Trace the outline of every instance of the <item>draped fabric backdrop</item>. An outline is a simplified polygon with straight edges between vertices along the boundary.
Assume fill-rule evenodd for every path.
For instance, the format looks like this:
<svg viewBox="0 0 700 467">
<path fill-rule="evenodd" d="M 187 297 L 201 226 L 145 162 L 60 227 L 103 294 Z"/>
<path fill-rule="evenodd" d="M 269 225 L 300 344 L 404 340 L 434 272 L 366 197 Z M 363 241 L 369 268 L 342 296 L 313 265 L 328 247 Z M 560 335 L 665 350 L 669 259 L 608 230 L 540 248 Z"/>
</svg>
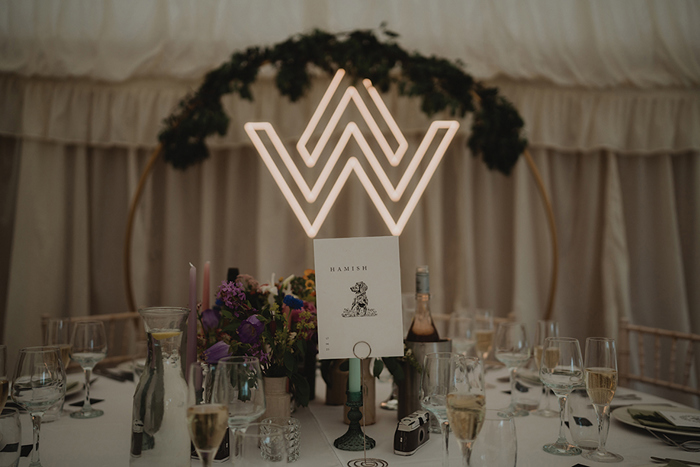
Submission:
<svg viewBox="0 0 700 467">
<path fill-rule="evenodd" d="M 0 3 L 0 302 L 4 339 L 14 353 L 21 346 L 40 343 L 39 317 L 123 312 L 127 307 L 122 262 L 127 212 L 140 175 L 155 145 L 161 123 L 187 92 L 195 89 L 204 73 L 247 46 L 272 44 L 316 27 L 335 33 L 382 24 L 399 33 L 402 48 L 462 61 L 473 76 L 498 86 L 522 114 L 532 153 L 552 200 L 559 237 L 559 272 L 554 314 L 565 336 L 616 335 L 616 322 L 623 314 L 636 323 L 700 334 L 700 4 L 690 1 L 425 1 L 393 0 L 351 2 L 335 1 L 34 1 L 20 0 Z M 186 305 L 189 261 L 201 272 L 204 261 L 211 260 L 213 290 L 232 265 L 263 280 L 313 267 L 313 247 L 241 126 L 248 121 L 270 121 L 291 152 L 329 83 L 329 77 L 319 77 L 307 97 L 294 105 L 278 95 L 268 70 L 262 71 L 250 103 L 229 96 L 224 103 L 232 120 L 227 137 L 210 139 L 211 158 L 183 172 L 158 161 L 136 215 L 132 255 L 134 292 L 137 305 Z M 545 312 L 551 273 L 550 237 L 543 205 L 525 161 L 519 161 L 510 177 L 489 170 L 465 148 L 469 123 L 466 119 L 400 238 L 403 291 L 412 293 L 415 265 L 429 264 L 435 313 L 449 313 L 462 308 L 487 308 L 502 316 L 512 313 L 531 326 Z M 359 181 L 352 176 L 319 233 L 319 238 L 390 235 Z M 414 101 L 389 93 L 383 97 L 409 142 L 411 156 L 430 123 Z M 357 156 L 357 145 L 345 150 Z"/>
</svg>

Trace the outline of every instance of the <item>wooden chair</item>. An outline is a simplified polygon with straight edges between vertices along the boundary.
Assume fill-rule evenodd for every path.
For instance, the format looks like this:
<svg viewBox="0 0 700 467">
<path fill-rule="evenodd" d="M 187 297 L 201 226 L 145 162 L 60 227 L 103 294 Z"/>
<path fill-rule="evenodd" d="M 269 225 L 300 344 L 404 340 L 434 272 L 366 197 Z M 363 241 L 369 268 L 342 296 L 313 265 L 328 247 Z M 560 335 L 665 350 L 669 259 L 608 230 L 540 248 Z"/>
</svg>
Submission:
<svg viewBox="0 0 700 467">
<path fill-rule="evenodd" d="M 107 357 L 100 362 L 99 366 L 110 367 L 132 359 L 135 353 L 135 342 L 146 340 L 146 335 L 140 314 L 133 312 L 124 312 L 126 313 L 106 314 L 62 318 L 69 320 L 71 326 L 75 323 L 87 321 L 100 321 L 104 323 L 108 342 L 108 350 Z M 45 341 L 48 321 L 54 317 L 45 316 L 41 317 L 42 337 Z M 74 368 L 75 363 L 72 361 L 68 368 Z"/>
<path fill-rule="evenodd" d="M 700 389 L 696 381 L 692 381 L 692 376 L 697 376 L 696 350 L 700 349 L 700 335 L 696 334 L 676 332 L 662 329 L 632 324 L 625 318 L 621 318 L 619 322 L 618 337 L 618 366 L 619 382 L 620 386 L 626 386 L 635 381 L 700 397 Z M 653 353 L 647 352 L 653 347 Z M 638 370 L 634 372 L 633 365 Z"/>
</svg>

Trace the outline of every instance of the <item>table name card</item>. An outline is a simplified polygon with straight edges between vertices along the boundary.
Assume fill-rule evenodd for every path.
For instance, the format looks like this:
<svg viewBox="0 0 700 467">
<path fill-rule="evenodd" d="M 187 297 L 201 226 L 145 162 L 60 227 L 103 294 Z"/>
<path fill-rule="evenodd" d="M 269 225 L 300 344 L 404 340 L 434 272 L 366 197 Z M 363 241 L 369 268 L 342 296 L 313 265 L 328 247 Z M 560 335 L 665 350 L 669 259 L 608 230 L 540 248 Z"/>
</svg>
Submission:
<svg viewBox="0 0 700 467">
<path fill-rule="evenodd" d="M 403 356 L 403 332 L 401 302 L 401 288 L 398 237 L 371 237 L 336 239 L 314 239 L 319 347 L 319 359 L 354 358 L 353 348 L 357 342 L 366 342 L 371 348 L 371 357 L 394 356 Z M 367 346 L 356 347 L 357 356 L 366 357 Z"/>
</svg>

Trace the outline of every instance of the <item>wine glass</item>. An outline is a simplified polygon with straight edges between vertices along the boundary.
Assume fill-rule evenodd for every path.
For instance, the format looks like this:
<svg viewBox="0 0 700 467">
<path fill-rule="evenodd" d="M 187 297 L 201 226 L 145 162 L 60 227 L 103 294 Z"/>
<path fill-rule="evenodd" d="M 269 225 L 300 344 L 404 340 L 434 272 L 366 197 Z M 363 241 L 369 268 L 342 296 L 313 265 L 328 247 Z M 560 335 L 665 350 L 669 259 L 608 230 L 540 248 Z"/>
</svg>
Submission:
<svg viewBox="0 0 700 467">
<path fill-rule="evenodd" d="M 21 349 L 18 356 L 12 387 L 12 397 L 15 402 L 27 410 L 31 416 L 33 428 L 33 445 L 32 456 L 30 467 L 41 467 L 39 448 L 41 421 L 45 411 L 65 395 L 66 383 L 66 376 L 58 347 L 30 347 Z"/>
<path fill-rule="evenodd" d="M 70 321 L 69 319 L 57 318 L 48 319 L 46 336 L 45 341 L 45 345 L 50 346 L 55 346 L 59 347 L 64 367 L 67 369 L 70 362 L 71 346 Z"/>
<path fill-rule="evenodd" d="M 525 327 L 522 323 L 507 322 L 499 324 L 497 333 L 495 339 L 495 353 L 496 359 L 503 363 L 509 369 L 510 375 L 511 404 L 504 410 L 511 413 L 514 417 L 527 416 L 530 412 L 518 407 L 515 401 L 516 385 L 516 372 L 517 368 L 527 362 L 530 357 L 530 347 L 527 338 Z"/>
<path fill-rule="evenodd" d="M 213 400 L 226 404 L 228 408 L 228 425 L 233 434 L 237 430 L 245 430 L 246 426 L 262 415 L 266 409 L 263 381 L 263 377 L 258 358 L 249 356 L 233 356 L 221 359 L 217 365 L 214 378 Z"/>
<path fill-rule="evenodd" d="M 460 443 L 462 454 L 463 466 L 468 467 L 471 461 L 472 446 L 482 428 L 485 412 L 485 390 L 483 366 L 478 358 L 465 356 L 457 354 L 452 354 L 450 369 L 454 373 L 450 379 L 450 388 L 446 398 L 447 414 L 450 429 Z"/>
<path fill-rule="evenodd" d="M 536 367 L 539 373 L 541 364 L 542 348 L 543 350 L 544 340 L 548 337 L 558 337 L 559 333 L 558 322 L 551 320 L 538 320 L 537 325 L 535 338 L 534 355 L 534 360 Z M 552 409 L 550 403 L 550 390 L 548 386 L 544 385 L 544 395 L 541 406 L 534 414 L 543 417 L 556 417 L 559 415 L 557 411 Z"/>
<path fill-rule="evenodd" d="M 457 354 L 449 352 L 428 353 L 424 358 L 419 396 L 420 402 L 423 409 L 430 411 L 438 422 L 440 427 L 443 438 L 443 467 L 449 467 L 449 448 L 448 444 L 449 434 L 447 411 L 447 396 L 451 389 L 454 389 L 454 384 L 452 380 L 454 376 L 454 367 L 455 361 L 452 357 Z"/>
<path fill-rule="evenodd" d="M 92 371 L 96 364 L 106 356 L 107 350 L 107 340 L 103 322 L 99 321 L 83 321 L 75 324 L 72 335 L 71 342 L 71 358 L 83 368 L 85 376 L 85 400 L 81 410 L 70 414 L 71 418 L 85 419 L 99 417 L 105 413 L 101 410 L 92 408 L 90 401 L 90 382 Z"/>
<path fill-rule="evenodd" d="M 208 400 L 205 396 L 207 373 L 200 362 L 195 362 L 190 365 L 188 376 L 188 397 L 187 420 L 189 434 L 196 451 L 204 467 L 211 467 L 213 459 L 220 446 L 227 429 L 228 409 L 227 405 L 219 401 Z"/>
<path fill-rule="evenodd" d="M 6 366 L 7 362 L 7 349 L 6 345 L 0 345 L 0 413 L 5 405 L 8 397 L 9 389 L 9 383 Z M 0 438 L 1 440 L 1 433 Z"/>
<path fill-rule="evenodd" d="M 473 326 L 474 318 L 473 314 L 463 310 L 452 312 L 449 320 L 448 327 L 448 335 L 451 339 L 453 352 L 468 356 L 475 344 L 473 333 Z"/>
<path fill-rule="evenodd" d="M 568 456 L 581 454 L 581 449 L 571 444 L 567 440 L 565 432 L 565 413 L 567 396 L 576 386 L 580 385 L 583 377 L 581 352 L 578 340 L 574 338 L 547 337 L 544 342 L 540 371 L 540 378 L 554 393 L 558 398 L 560 406 L 560 421 L 559 436 L 556 442 L 542 446 L 544 451 L 552 454 Z"/>
<path fill-rule="evenodd" d="M 623 456 L 607 451 L 605 447 L 609 428 L 610 404 L 616 391 L 618 378 L 616 352 L 616 347 L 614 339 L 598 337 L 589 337 L 586 341 L 586 347 L 584 373 L 586 390 L 595 410 L 598 424 L 598 446 L 596 450 L 584 452 L 583 457 L 593 461 L 607 463 L 622 462 Z"/>
</svg>

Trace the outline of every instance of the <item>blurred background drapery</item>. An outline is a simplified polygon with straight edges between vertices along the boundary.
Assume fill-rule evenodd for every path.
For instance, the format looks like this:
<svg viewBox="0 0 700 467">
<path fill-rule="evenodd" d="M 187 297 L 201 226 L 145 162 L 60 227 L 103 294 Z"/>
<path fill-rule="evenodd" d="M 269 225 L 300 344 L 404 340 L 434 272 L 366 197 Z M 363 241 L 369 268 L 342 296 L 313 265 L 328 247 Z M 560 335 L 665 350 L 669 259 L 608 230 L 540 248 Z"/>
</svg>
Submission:
<svg viewBox="0 0 700 467">
<path fill-rule="evenodd" d="M 635 323 L 700 333 L 700 4 L 692 1 L 467 1 L 463 0 L 297 1 L 24 1 L 0 3 L 0 303 L 4 340 L 12 348 L 39 341 L 39 316 L 122 312 L 126 307 L 122 252 L 128 207 L 163 120 L 206 73 L 246 46 L 272 44 L 317 27 L 333 33 L 387 25 L 403 48 L 463 62 L 468 73 L 500 88 L 522 113 L 531 150 L 552 200 L 559 237 L 560 266 L 554 312 L 563 333 L 583 339 L 588 335 L 614 335 L 619 315 L 631 316 Z M 242 129 L 245 121 L 270 121 L 290 149 L 297 141 L 330 80 L 320 76 L 308 96 L 294 105 L 278 95 L 268 70 L 263 70 L 250 103 L 228 97 L 224 103 L 232 120 L 227 137 L 210 139 L 211 158 L 183 173 L 158 162 L 137 213 L 132 249 L 134 294 L 138 305 L 186 305 L 189 261 L 200 267 L 211 260 L 214 291 L 230 265 L 263 280 L 313 267 L 312 245 Z M 468 122 L 464 122 L 400 239 L 403 289 L 412 293 L 415 265 L 430 264 L 435 313 L 448 313 L 459 308 L 487 308 L 502 316 L 512 312 L 531 324 L 545 312 L 551 271 L 551 253 L 545 212 L 528 168 L 520 160 L 510 177 L 489 170 L 466 150 Z M 359 182 L 351 178 L 318 237 L 390 235 Z M 429 124 L 416 103 L 391 93 L 383 97 L 414 151 Z"/>
</svg>

